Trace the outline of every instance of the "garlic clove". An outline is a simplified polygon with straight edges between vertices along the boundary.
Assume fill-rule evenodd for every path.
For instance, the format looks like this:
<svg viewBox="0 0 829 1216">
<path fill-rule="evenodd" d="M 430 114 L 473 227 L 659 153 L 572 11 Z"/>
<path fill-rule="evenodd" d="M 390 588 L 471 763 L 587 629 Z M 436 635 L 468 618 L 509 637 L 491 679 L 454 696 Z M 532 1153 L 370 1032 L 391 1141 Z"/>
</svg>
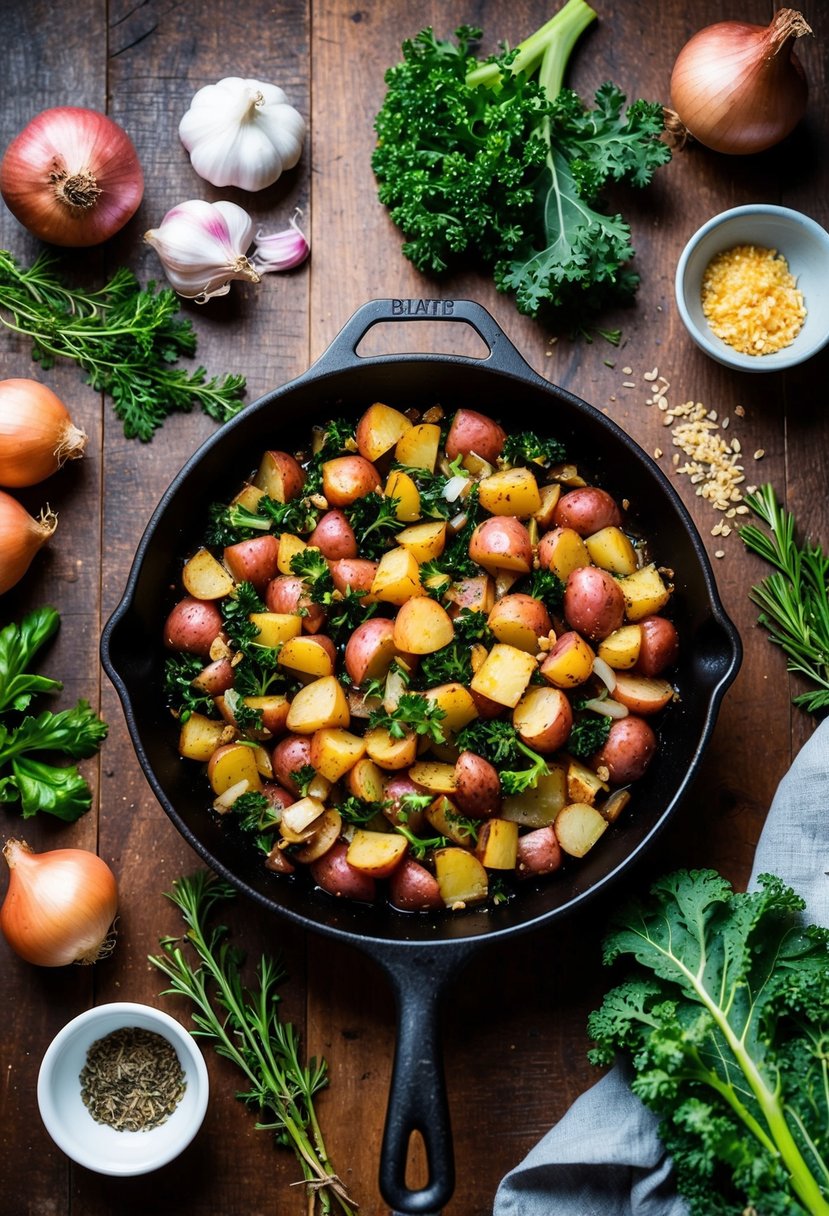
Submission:
<svg viewBox="0 0 829 1216">
<path fill-rule="evenodd" d="M 171 209 L 165 216 L 158 228 L 145 232 L 145 239 L 157 252 L 169 281 L 178 294 L 202 304 L 212 297 L 228 294 L 231 281 L 243 279 L 259 283 L 259 274 L 245 254 L 253 236 L 253 221 L 244 209 L 230 202 L 209 203 L 202 200 L 190 200 Z"/>
<path fill-rule="evenodd" d="M 295 216 L 290 219 L 290 228 L 270 234 L 264 234 L 261 230 L 256 233 L 256 244 L 252 260 L 256 269 L 261 273 L 285 271 L 300 265 L 308 257 L 310 250 L 309 243 L 297 225 Z"/>
</svg>

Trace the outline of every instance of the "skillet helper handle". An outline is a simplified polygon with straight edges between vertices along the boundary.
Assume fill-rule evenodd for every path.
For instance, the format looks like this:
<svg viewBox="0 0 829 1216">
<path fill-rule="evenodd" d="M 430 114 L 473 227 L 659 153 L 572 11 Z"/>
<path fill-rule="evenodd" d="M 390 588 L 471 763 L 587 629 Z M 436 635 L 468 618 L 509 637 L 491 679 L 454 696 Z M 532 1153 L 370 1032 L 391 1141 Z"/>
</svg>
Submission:
<svg viewBox="0 0 829 1216">
<path fill-rule="evenodd" d="M 372 956 L 383 965 L 392 984 L 397 1005 L 397 1040 L 380 1161 L 380 1191 L 396 1216 L 436 1216 L 452 1196 L 455 1180 L 452 1134 L 443 1068 L 439 1018 L 443 989 L 469 951 L 460 942 L 457 949 L 405 949 L 395 956 L 392 951 Z M 423 1138 L 429 1178 L 424 1187 L 414 1190 L 406 1185 L 406 1169 L 410 1138 L 415 1131 Z"/>
<path fill-rule="evenodd" d="M 539 378 L 488 311 L 477 302 L 465 299 L 373 299 L 358 308 L 313 365 L 313 372 L 325 371 L 330 363 L 332 371 L 359 366 L 367 360 L 357 354 L 357 346 L 376 324 L 425 321 L 444 323 L 465 323 L 475 330 L 488 349 L 489 355 L 484 358 L 435 353 L 429 355 L 430 359 L 478 364 L 526 377 Z M 371 358 L 372 362 L 412 356 L 379 355 Z"/>
</svg>

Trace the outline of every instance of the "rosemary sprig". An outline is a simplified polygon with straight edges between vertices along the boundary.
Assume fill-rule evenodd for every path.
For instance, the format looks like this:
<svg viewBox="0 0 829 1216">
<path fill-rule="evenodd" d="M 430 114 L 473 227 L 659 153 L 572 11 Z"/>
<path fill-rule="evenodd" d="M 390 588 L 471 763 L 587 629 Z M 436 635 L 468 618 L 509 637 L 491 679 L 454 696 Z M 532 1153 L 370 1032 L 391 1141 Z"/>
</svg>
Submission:
<svg viewBox="0 0 829 1216">
<path fill-rule="evenodd" d="M 131 272 L 121 267 L 102 288 L 95 290 L 68 288 L 55 273 L 56 258 L 42 253 L 30 267 L 22 268 L 8 251 L 0 250 L 0 325 L 32 338 L 32 359 L 49 369 L 58 357 L 71 359 L 86 373 L 90 386 L 111 396 L 126 437 L 148 441 L 167 416 L 174 412 L 188 412 L 197 405 L 218 422 L 225 422 L 242 408 L 241 395 L 246 384 L 243 376 L 233 374 L 208 379 L 203 366 L 190 371 L 173 365 L 178 359 L 195 354 L 197 337 L 189 320 L 179 317 L 179 301 L 170 288 L 156 289 L 152 282 L 142 289 Z"/>
<path fill-rule="evenodd" d="M 812 714 L 829 707 L 829 591 L 827 587 L 829 559 L 820 546 L 808 540 L 800 545 L 796 538 L 796 522 L 794 516 L 779 505 L 772 487 L 767 484 L 745 498 L 746 503 L 769 528 L 768 534 L 751 523 L 740 528 L 740 535 L 747 548 L 775 567 L 773 572 L 750 590 L 750 597 L 761 609 L 758 620 L 769 632 L 771 641 L 781 647 L 788 659 L 788 670 L 804 677 L 818 687 L 793 698 L 793 703 Z"/>
<path fill-rule="evenodd" d="M 313 1102 L 314 1095 L 328 1083 L 326 1062 L 314 1058 L 302 1065 L 298 1035 L 293 1025 L 279 1020 L 277 985 L 286 977 L 282 965 L 262 955 L 256 972 L 257 986 L 247 989 L 241 978 L 242 955 L 230 945 L 224 924 L 207 930 L 205 921 L 215 904 L 235 897 L 232 886 L 211 873 L 202 871 L 176 880 L 167 896 L 179 908 L 188 930 L 182 938 L 167 937 L 160 940 L 162 954 L 148 959 L 172 981 L 165 993 L 186 995 L 195 1004 L 193 1034 L 211 1040 L 218 1054 L 233 1061 L 245 1076 L 250 1087 L 236 1096 L 263 1114 L 257 1128 L 274 1131 L 279 1143 L 292 1148 L 300 1164 L 307 1189 L 307 1215 L 337 1211 L 344 1216 L 354 1216 L 356 1208 L 329 1161 Z M 199 958 L 194 968 L 183 953 L 182 943 L 189 945 Z"/>
</svg>

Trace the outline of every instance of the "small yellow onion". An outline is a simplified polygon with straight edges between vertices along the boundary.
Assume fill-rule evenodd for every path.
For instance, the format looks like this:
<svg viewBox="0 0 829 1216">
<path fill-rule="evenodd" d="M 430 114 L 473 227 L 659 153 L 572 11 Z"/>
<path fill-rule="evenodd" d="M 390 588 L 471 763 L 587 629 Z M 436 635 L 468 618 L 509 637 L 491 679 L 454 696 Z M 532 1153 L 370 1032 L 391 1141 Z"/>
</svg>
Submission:
<svg viewBox="0 0 829 1216">
<path fill-rule="evenodd" d="M 2 850 L 10 871 L 9 885 L 0 913 L 0 929 L 12 949 L 27 962 L 46 967 L 56 967 L 74 963 L 93 963 L 110 952 L 113 939 L 110 932 L 117 912 L 118 896 L 116 880 L 108 865 L 94 853 L 82 849 L 64 848 L 37 854 L 23 841 L 9 839 Z"/>
<path fill-rule="evenodd" d="M 87 434 L 75 426 L 65 405 L 48 387 L 30 379 L 9 379 L 0 381 L 0 485 L 19 488 L 34 485 L 56 472 L 66 461 L 82 458 L 87 441 Z"/>
<path fill-rule="evenodd" d="M 0 490 L 0 595 L 14 587 L 26 573 L 35 555 L 54 533 L 58 522 L 57 514 L 47 506 L 37 520 L 12 496 Z"/>
</svg>

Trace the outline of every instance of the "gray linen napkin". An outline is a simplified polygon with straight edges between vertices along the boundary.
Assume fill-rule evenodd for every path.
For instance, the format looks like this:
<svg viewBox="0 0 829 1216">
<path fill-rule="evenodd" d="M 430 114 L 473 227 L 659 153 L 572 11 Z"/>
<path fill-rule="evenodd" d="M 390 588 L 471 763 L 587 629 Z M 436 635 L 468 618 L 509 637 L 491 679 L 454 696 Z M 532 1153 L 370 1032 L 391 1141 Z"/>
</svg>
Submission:
<svg viewBox="0 0 829 1216">
<path fill-rule="evenodd" d="M 502 1181 L 495 1197 L 494 1216 L 687 1216 L 687 1206 L 674 1189 L 671 1164 L 657 1136 L 658 1121 L 629 1090 L 627 1070 L 619 1063 L 571 1106 L 567 1113 Z M 804 922 L 829 925 L 829 719 L 819 726 L 779 785 L 756 850 L 749 890 L 763 872 L 775 873 L 806 900 Z"/>
</svg>

